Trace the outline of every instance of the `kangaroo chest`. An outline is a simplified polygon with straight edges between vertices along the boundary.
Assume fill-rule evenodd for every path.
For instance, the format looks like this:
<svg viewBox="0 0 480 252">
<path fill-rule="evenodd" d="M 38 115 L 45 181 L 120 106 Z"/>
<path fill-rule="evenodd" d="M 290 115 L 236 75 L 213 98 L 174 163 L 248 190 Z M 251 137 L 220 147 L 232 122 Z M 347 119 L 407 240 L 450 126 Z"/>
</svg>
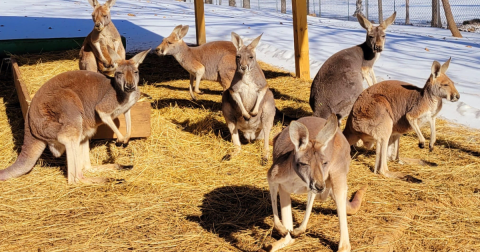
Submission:
<svg viewBox="0 0 480 252">
<path fill-rule="evenodd" d="M 430 121 L 430 119 L 437 116 L 442 107 L 442 101 L 440 98 L 439 100 L 435 99 L 429 105 L 427 110 L 419 116 L 418 121 L 419 126 L 423 125 Z"/>
<path fill-rule="evenodd" d="M 244 76 L 241 81 L 238 82 L 233 88 L 234 92 L 236 92 L 240 94 L 241 99 L 244 106 L 247 111 L 251 111 L 253 108 L 257 100 L 258 94 L 260 87 L 256 84 L 254 79 L 250 76 Z"/>
<path fill-rule="evenodd" d="M 138 100 L 140 95 L 141 94 L 137 91 L 130 94 L 124 102 L 114 110 L 111 116 L 113 117 L 111 118 L 115 118 L 129 110 Z"/>
</svg>

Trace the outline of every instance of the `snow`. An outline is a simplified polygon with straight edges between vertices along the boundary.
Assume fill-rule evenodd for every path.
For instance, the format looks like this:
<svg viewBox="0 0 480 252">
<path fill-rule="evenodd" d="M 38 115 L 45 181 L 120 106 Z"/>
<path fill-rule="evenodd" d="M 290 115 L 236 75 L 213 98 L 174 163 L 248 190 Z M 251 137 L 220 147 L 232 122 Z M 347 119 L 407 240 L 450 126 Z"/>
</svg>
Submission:
<svg viewBox="0 0 480 252">
<path fill-rule="evenodd" d="M 374 67 L 378 80 L 396 79 L 408 82 L 418 86 L 423 86 L 430 73 L 432 62 L 436 60 L 442 63 L 453 57 L 447 74 L 454 82 L 461 96 L 459 102 L 453 103 L 444 100 L 444 106 L 439 116 L 470 127 L 480 129 L 480 33 L 463 33 L 464 39 L 452 38 L 449 30 L 437 28 L 393 25 L 388 28 L 385 50 Z M 205 4 L 206 31 L 207 41 L 230 40 L 230 33 L 234 31 L 243 37 L 250 40 L 263 33 L 261 42 L 257 49 L 257 59 L 293 72 L 295 68 L 293 45 L 292 17 L 287 14 L 258 10 Z M 26 0 L 20 1 L 0 0 L 0 8 L 2 12 L 0 19 L 0 39 L 72 37 L 86 36 L 93 27 L 91 16 L 92 8 L 87 1 L 45 0 Z M 120 33 L 127 38 L 127 51 L 131 52 L 157 47 L 164 37 L 168 36 L 177 24 L 190 25 L 191 29 L 184 39 L 187 43 L 195 43 L 195 28 L 193 3 L 188 3 L 169 0 L 160 1 L 148 0 L 135 1 L 129 0 L 118 0 L 112 10 L 112 19 Z M 365 32 L 357 22 L 313 17 L 308 17 L 308 23 L 311 67 L 311 77 L 313 78 L 324 61 L 337 51 L 362 43 L 365 38 Z"/>
</svg>

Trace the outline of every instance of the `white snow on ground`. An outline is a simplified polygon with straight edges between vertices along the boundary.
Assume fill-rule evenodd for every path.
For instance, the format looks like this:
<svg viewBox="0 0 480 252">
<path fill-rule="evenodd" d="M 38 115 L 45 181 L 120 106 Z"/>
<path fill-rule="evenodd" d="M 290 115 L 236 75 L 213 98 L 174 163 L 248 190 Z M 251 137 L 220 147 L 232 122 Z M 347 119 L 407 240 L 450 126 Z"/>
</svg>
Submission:
<svg viewBox="0 0 480 252">
<path fill-rule="evenodd" d="M 460 39 L 451 37 L 450 31 L 437 28 L 393 25 L 388 28 L 386 47 L 380 58 L 375 65 L 375 71 L 378 80 L 396 79 L 412 83 L 418 86 L 423 86 L 430 73 L 433 60 L 443 62 L 452 57 L 448 73 L 461 95 L 460 101 L 456 103 L 445 101 L 440 116 L 471 127 L 480 128 L 480 34 L 472 33 L 463 33 L 464 38 Z M 260 60 L 293 72 L 295 68 L 294 61 L 292 17 L 286 14 L 206 4 L 205 11 L 207 41 L 230 40 L 230 32 L 234 31 L 244 37 L 252 39 L 263 33 L 262 40 L 257 50 L 257 56 Z M 87 1 L 45 0 L 24 0 L 20 1 L 0 0 L 0 39 L 71 37 L 86 36 L 94 26 L 90 16 L 92 9 Z M 168 0 L 163 1 L 155 0 L 118 0 L 112 10 L 112 19 L 120 33 L 127 38 L 127 51 L 137 51 L 156 47 L 164 37 L 169 35 L 177 24 L 190 25 L 191 29 L 184 40 L 188 43 L 195 43 L 194 15 L 193 4 Z M 311 70 L 312 79 L 324 61 L 337 51 L 362 43 L 366 37 L 365 32 L 357 22 L 308 17 Z"/>
</svg>

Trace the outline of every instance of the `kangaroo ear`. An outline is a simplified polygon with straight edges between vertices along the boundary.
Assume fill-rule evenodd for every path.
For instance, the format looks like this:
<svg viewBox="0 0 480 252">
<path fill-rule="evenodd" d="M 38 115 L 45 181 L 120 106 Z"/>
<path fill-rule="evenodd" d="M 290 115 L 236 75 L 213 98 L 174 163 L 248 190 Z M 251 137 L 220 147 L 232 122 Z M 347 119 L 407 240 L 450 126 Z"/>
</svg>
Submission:
<svg viewBox="0 0 480 252">
<path fill-rule="evenodd" d="M 93 8 L 97 8 L 95 7 L 99 5 L 99 4 L 98 0 L 88 0 L 88 1 Z"/>
<path fill-rule="evenodd" d="M 176 26 L 172 32 L 172 35 L 173 33 L 178 40 L 178 34 L 182 28 L 183 26 L 184 25 L 179 25 L 177 26 Z"/>
<path fill-rule="evenodd" d="M 118 61 L 122 60 L 122 58 L 118 55 L 116 51 L 109 46 L 107 44 L 107 49 L 110 57 L 113 64 L 115 64 L 115 68 L 118 63 Z"/>
<path fill-rule="evenodd" d="M 357 18 L 361 26 L 368 31 L 372 28 L 372 26 L 371 22 L 360 13 L 357 13 Z"/>
<path fill-rule="evenodd" d="M 305 125 L 301 123 L 296 121 L 292 121 L 289 126 L 289 135 L 291 140 L 294 145 L 297 152 L 300 150 L 304 150 L 307 146 L 309 141 L 309 134 L 308 130 Z"/>
<path fill-rule="evenodd" d="M 324 126 L 317 135 L 316 137 L 316 141 L 322 146 L 321 149 L 322 153 L 326 148 L 327 147 L 329 142 L 333 139 L 338 129 L 338 120 L 336 115 L 332 113 L 328 118 Z"/>
<path fill-rule="evenodd" d="M 248 47 L 253 48 L 251 49 L 255 49 L 259 43 L 261 38 L 263 34 L 263 32 L 261 35 L 256 38 L 250 43 Z"/>
<path fill-rule="evenodd" d="M 238 52 L 240 49 L 243 45 L 243 41 L 239 35 L 234 32 L 232 32 L 231 35 L 232 42 L 236 48 Z"/>
<path fill-rule="evenodd" d="M 395 21 L 396 15 L 396 10 L 392 15 L 381 23 L 381 25 L 383 28 L 387 28 L 389 26 Z"/>
<path fill-rule="evenodd" d="M 451 56 L 449 59 L 449 60 L 446 61 L 441 67 L 441 73 L 445 74 L 449 66 L 451 60 Z"/>
<path fill-rule="evenodd" d="M 440 73 L 441 69 L 441 66 L 439 62 L 438 61 L 434 61 L 431 68 L 431 72 L 434 79 L 438 77 Z M 448 65 L 447 66 L 448 68 Z"/>
<path fill-rule="evenodd" d="M 104 4 L 106 5 L 110 8 L 115 4 L 116 0 L 109 0 Z"/>
<path fill-rule="evenodd" d="M 151 49 L 150 47 L 150 49 L 143 51 L 137 54 L 133 57 L 130 60 L 134 62 L 135 66 L 138 67 L 143 61 Z"/>
<path fill-rule="evenodd" d="M 189 27 L 190 26 L 186 25 L 184 26 L 178 31 L 177 32 L 177 36 L 179 40 L 183 39 L 186 35 L 189 29 Z"/>
</svg>

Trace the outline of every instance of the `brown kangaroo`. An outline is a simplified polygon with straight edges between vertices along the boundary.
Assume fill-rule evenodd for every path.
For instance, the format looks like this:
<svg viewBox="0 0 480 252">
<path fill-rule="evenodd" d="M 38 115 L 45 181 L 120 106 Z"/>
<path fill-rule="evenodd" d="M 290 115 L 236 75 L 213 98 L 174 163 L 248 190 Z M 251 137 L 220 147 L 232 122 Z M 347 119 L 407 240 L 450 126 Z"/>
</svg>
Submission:
<svg viewBox="0 0 480 252">
<path fill-rule="evenodd" d="M 461 97 L 456 89 L 453 82 L 446 74 L 450 61 L 450 59 L 442 65 L 434 60 L 431 70 L 431 75 L 422 89 L 408 83 L 394 80 L 384 81 L 366 89 L 357 99 L 348 118 L 344 134 L 351 146 L 361 139 L 367 148 L 371 148 L 376 140 L 376 159 L 374 171 L 388 177 L 404 179 L 411 181 L 412 177 L 388 171 L 387 160 L 399 160 L 399 142 L 401 135 L 414 129 L 419 139 L 419 147 L 424 148 L 425 139 L 420 130 L 421 123 L 430 122 L 431 138 L 429 145 L 430 151 L 433 151 L 436 139 L 435 130 L 435 119 L 442 106 L 442 98 L 455 102 Z M 411 182 L 422 182 L 415 179 Z"/>
<path fill-rule="evenodd" d="M 130 109 L 139 98 L 140 93 L 137 87 L 139 79 L 138 67 L 150 50 L 139 53 L 130 60 L 124 60 L 110 48 L 108 48 L 115 70 L 114 78 L 107 77 L 99 73 L 81 70 L 65 72 L 54 77 L 45 83 L 38 91 L 32 100 L 26 116 L 24 140 L 21 152 L 15 163 L 4 170 L 0 170 L 0 180 L 18 177 L 30 171 L 33 167 L 47 145 L 54 156 L 59 157 L 66 151 L 67 157 L 67 172 L 69 184 L 80 182 L 87 183 L 99 183 L 109 181 L 105 178 L 87 178 L 83 176 L 83 169 L 92 169 L 89 157 L 89 139 L 94 135 L 97 128 L 100 124 L 106 124 L 118 135 L 118 141 L 129 141 L 119 131 L 113 121 L 117 116 L 123 113 L 128 114 Z M 113 165 L 113 167 L 119 168 L 121 166 Z M 127 123 L 127 131 L 130 126 Z"/>
<path fill-rule="evenodd" d="M 111 76 L 115 70 L 112 66 L 112 60 L 110 55 L 109 55 L 107 47 L 111 47 L 122 59 L 125 59 L 125 49 L 122 44 L 121 37 L 119 33 L 111 20 L 110 8 L 113 6 L 116 0 L 109 0 L 103 5 L 99 4 L 98 0 L 88 0 L 94 9 L 92 16 L 95 25 L 93 29 L 84 41 L 84 42 L 80 51 L 79 70 L 87 70 L 95 72 L 99 71 L 100 72 Z"/>
<path fill-rule="evenodd" d="M 195 79 L 195 87 L 194 92 L 200 94 L 202 93 L 199 88 L 200 80 L 202 79 L 214 81 L 218 81 L 222 86 L 224 91 L 229 88 L 236 70 L 235 56 L 237 51 L 234 45 L 229 41 L 217 41 L 211 42 L 195 47 L 188 47 L 183 40 L 188 31 L 189 26 L 178 25 L 168 37 L 164 38 L 162 42 L 156 49 L 157 55 L 173 55 L 182 67 L 190 73 L 190 82 L 189 91 L 192 99 L 196 100 L 193 90 L 193 83 Z"/>
<path fill-rule="evenodd" d="M 396 12 L 378 26 L 374 26 L 365 18 L 360 14 L 357 15 L 358 20 L 362 27 L 367 30 L 366 41 L 359 45 L 337 52 L 325 61 L 312 82 L 310 98 L 309 102 L 314 116 L 326 118 L 332 113 L 335 113 L 340 120 L 347 116 L 359 94 L 363 91 L 363 79 L 365 79 L 370 86 L 377 82 L 373 70 L 373 66 L 375 62 L 379 57 L 384 48 L 385 38 L 385 29 L 394 22 L 396 16 Z"/>
<path fill-rule="evenodd" d="M 268 88 L 264 74 L 256 60 L 255 49 L 260 40 L 261 35 L 252 41 L 250 45 L 245 46 L 242 39 L 236 33 L 232 32 L 232 41 L 237 51 L 236 56 L 236 71 L 228 92 L 224 92 L 222 98 L 222 111 L 229 129 L 232 137 L 232 141 L 236 148 L 234 153 L 226 155 L 223 159 L 228 160 L 232 156 L 237 154 L 241 150 L 241 145 L 239 135 L 239 130 L 243 132 L 245 138 L 249 141 L 260 139 L 264 139 L 264 151 L 262 159 L 262 165 L 266 165 L 269 154 L 269 136 L 273 123 L 276 109 L 273 94 Z"/>
<path fill-rule="evenodd" d="M 330 196 L 335 200 L 337 207 L 337 212 L 340 224 L 340 234 L 339 251 L 351 251 L 351 246 L 349 240 L 347 221 L 347 214 L 351 215 L 356 213 L 360 208 L 363 196 L 367 190 L 367 186 L 362 187 L 356 194 L 351 203 L 347 198 L 347 174 L 349 170 L 350 158 L 350 150 L 348 142 L 338 128 L 338 122 L 335 114 L 331 114 L 328 120 L 316 117 L 305 117 L 293 122 L 274 139 L 273 164 L 268 173 L 267 178 L 269 185 L 274 216 L 274 227 L 284 238 L 269 246 L 272 252 L 292 244 L 294 241 L 293 237 L 297 236 L 305 232 L 315 198 L 324 201 Z M 290 193 L 303 194 L 308 192 L 306 211 L 303 221 L 298 228 L 293 229 Z M 279 193 L 280 199 L 282 222 L 279 218 L 277 207 L 277 197 Z"/>
</svg>

